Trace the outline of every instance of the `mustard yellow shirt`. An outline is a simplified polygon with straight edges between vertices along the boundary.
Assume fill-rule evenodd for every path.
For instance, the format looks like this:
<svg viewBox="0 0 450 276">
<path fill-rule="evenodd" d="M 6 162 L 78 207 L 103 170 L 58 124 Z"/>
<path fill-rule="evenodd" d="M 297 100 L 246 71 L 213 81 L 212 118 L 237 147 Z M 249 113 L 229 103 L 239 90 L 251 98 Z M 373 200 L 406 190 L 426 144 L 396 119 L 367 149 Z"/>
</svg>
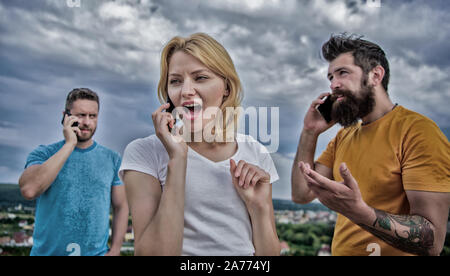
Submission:
<svg viewBox="0 0 450 276">
<path fill-rule="evenodd" d="M 316 162 L 332 168 L 335 181 L 343 181 L 339 171 L 340 163 L 345 162 L 358 183 L 363 199 L 369 206 L 393 214 L 409 214 L 410 207 L 405 191 L 410 190 L 441 192 L 450 192 L 450 145 L 448 140 L 435 123 L 426 117 L 397 105 L 395 109 L 376 121 L 364 126 L 360 123 L 355 126 L 341 129 Z M 350 221 L 342 215 L 338 215 L 332 245 L 332 255 L 411 255 L 389 245 Z"/>
</svg>

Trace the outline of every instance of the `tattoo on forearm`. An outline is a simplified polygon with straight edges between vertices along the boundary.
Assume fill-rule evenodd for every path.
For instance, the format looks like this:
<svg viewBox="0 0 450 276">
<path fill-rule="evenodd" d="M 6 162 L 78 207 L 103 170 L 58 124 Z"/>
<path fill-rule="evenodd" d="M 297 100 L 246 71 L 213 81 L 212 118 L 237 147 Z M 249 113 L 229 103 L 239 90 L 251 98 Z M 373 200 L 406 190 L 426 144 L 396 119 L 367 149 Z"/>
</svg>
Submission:
<svg viewBox="0 0 450 276">
<path fill-rule="evenodd" d="M 413 254 L 422 255 L 429 255 L 429 250 L 433 247 L 434 241 L 434 231 L 430 222 L 423 217 L 416 215 L 394 215 L 375 209 L 376 217 L 377 217 L 372 226 L 366 225 L 359 225 L 364 229 L 368 231 L 384 241 L 399 249 Z"/>
</svg>

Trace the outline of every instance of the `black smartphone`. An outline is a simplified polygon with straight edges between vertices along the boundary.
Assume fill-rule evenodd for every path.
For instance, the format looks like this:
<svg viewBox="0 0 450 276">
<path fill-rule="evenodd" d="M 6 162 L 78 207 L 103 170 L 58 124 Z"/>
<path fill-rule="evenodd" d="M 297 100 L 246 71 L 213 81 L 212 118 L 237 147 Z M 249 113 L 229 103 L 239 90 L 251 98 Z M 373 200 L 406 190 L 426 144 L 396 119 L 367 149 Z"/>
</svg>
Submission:
<svg viewBox="0 0 450 276">
<path fill-rule="evenodd" d="M 167 103 L 171 104 L 170 105 L 166 110 L 166 112 L 168 112 L 172 114 L 173 111 L 175 107 L 170 98 L 168 97 Z M 169 124 L 168 129 L 169 127 L 169 132 L 172 132 L 172 129 Z M 175 121 L 174 126 L 176 122 L 176 118 Z"/>
<path fill-rule="evenodd" d="M 69 110 L 67 109 L 66 109 L 63 115 L 63 117 L 61 123 L 63 126 L 64 124 L 65 115 L 70 116 L 71 116 L 71 114 Z M 78 127 L 79 123 L 78 122 L 74 122 L 72 125 L 72 127 Z"/>
<path fill-rule="evenodd" d="M 330 94 L 329 96 L 327 96 L 323 104 L 320 104 L 317 109 L 319 109 L 318 110 L 326 121 L 328 123 L 330 123 L 332 119 L 331 116 L 332 106 L 334 102 L 335 101 L 330 98 L 332 98 Z"/>
<path fill-rule="evenodd" d="M 169 97 L 168 98 L 167 103 L 171 104 L 170 105 L 166 110 L 166 112 L 172 113 L 172 112 L 174 109 L 175 108 L 174 105 Z"/>
</svg>

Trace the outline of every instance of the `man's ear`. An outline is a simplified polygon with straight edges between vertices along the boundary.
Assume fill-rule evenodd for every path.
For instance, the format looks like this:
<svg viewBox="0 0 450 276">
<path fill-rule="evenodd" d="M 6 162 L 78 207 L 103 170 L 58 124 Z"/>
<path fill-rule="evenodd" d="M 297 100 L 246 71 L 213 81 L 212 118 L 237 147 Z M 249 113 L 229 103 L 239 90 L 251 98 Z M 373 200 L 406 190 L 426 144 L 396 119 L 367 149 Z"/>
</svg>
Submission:
<svg viewBox="0 0 450 276">
<path fill-rule="evenodd" d="M 383 67 L 380 65 L 378 65 L 372 69 L 369 75 L 369 83 L 371 83 L 374 87 L 380 85 L 382 85 L 382 81 L 385 75 L 385 71 Z"/>
</svg>

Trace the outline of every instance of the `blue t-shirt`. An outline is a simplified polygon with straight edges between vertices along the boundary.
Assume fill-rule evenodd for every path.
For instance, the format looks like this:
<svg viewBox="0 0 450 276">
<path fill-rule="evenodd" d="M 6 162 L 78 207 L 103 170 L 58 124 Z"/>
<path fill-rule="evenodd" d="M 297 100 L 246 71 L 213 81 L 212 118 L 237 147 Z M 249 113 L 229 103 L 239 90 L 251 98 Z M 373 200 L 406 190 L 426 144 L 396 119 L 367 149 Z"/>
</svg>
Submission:
<svg viewBox="0 0 450 276">
<path fill-rule="evenodd" d="M 60 171 L 56 179 L 46 191 L 37 198 L 36 204 L 35 227 L 33 235 L 33 247 L 30 255 L 55 255 L 59 256 L 74 255 L 104 255 L 108 250 L 107 242 L 109 237 L 109 216 L 111 204 L 111 194 L 112 186 L 123 185 L 118 176 L 121 160 L 120 155 L 94 142 L 92 146 L 86 149 L 75 148 Z M 25 168 L 37 164 L 42 164 L 62 148 L 66 141 L 62 141 L 46 146 L 41 145 L 28 156 Z"/>
</svg>

